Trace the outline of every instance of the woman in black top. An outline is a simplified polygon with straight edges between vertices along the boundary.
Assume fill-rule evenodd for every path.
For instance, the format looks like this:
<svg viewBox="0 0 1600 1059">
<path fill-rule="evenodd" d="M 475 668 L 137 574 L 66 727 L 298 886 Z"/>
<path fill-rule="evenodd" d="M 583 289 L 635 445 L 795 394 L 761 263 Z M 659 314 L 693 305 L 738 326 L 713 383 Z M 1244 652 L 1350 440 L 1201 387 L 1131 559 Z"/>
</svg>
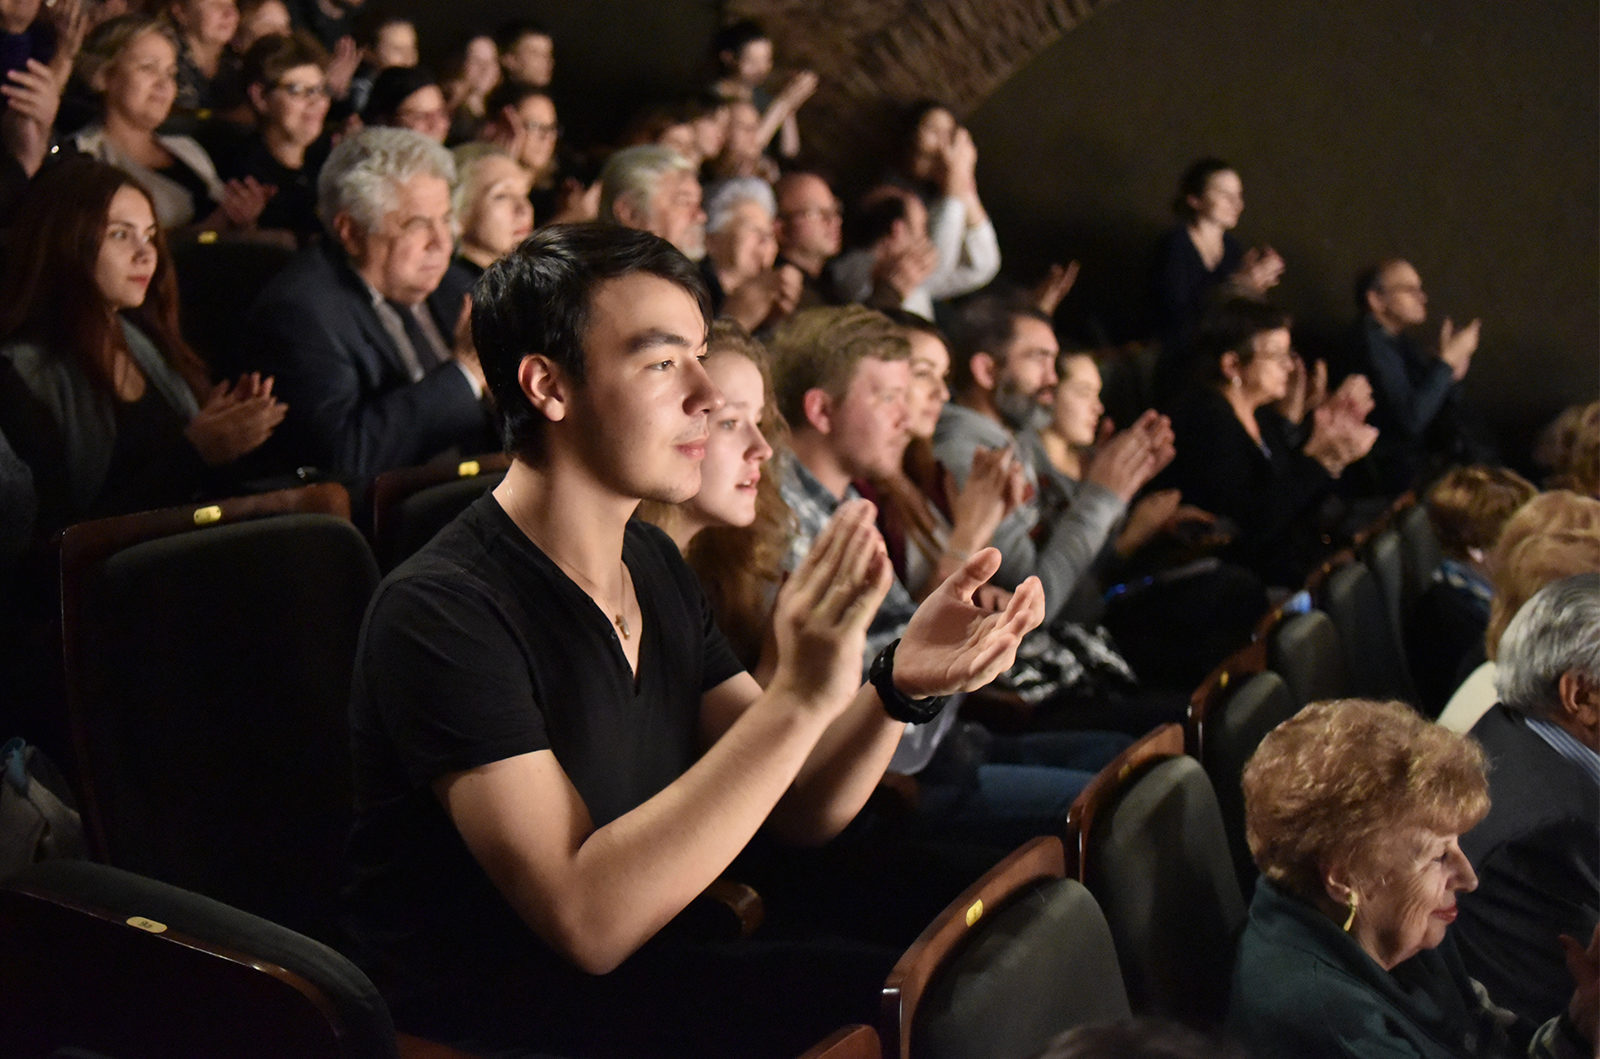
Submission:
<svg viewBox="0 0 1600 1059">
<path fill-rule="evenodd" d="M 72 160 L 55 167 L 48 181 L 35 182 L 12 230 L 12 246 L 0 284 L 0 429 L 30 468 L 39 500 L 39 532 L 46 533 L 83 518 L 184 501 L 232 487 L 232 476 L 219 471 L 259 446 L 280 422 L 287 407 L 272 396 L 272 380 L 247 375 L 234 384 L 210 385 L 204 365 L 183 341 L 178 328 L 176 282 L 150 197 L 125 171 L 89 160 Z"/>
<path fill-rule="evenodd" d="M 1378 433 L 1364 421 L 1371 408 L 1370 388 L 1362 376 L 1351 376 L 1335 395 L 1296 421 L 1285 417 L 1273 405 L 1285 399 L 1297 374 L 1287 314 L 1259 302 L 1236 298 L 1218 307 L 1202 327 L 1196 346 L 1212 374 L 1212 382 L 1191 392 L 1172 412 L 1176 457 L 1156 481 L 1159 486 L 1180 489 L 1183 499 L 1232 523 L 1234 538 L 1229 557 L 1259 573 L 1270 585 L 1297 585 L 1315 558 L 1319 539 L 1313 513 L 1334 478 L 1369 450 Z"/>
</svg>

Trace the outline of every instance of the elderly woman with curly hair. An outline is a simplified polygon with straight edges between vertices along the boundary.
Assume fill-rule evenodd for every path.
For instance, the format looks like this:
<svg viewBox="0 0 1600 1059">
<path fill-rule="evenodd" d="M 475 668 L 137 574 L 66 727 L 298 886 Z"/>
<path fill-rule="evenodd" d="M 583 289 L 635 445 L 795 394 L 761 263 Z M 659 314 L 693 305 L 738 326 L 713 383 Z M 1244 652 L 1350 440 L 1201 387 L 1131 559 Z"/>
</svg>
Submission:
<svg viewBox="0 0 1600 1059">
<path fill-rule="evenodd" d="M 1492 1005 L 1482 987 L 1468 977 L 1447 932 L 1457 915 L 1456 894 L 1473 890 L 1478 880 L 1459 843 L 1460 835 L 1482 820 L 1489 807 L 1484 754 L 1475 742 L 1432 724 L 1401 703 L 1346 700 L 1312 704 L 1266 736 L 1243 775 L 1248 845 L 1262 873 L 1238 951 L 1228 1028 L 1258 1055 L 1316 1057 L 1410 1056 L 1437 1059 L 1513 1056 L 1592 1057 L 1600 1008 L 1600 930 L 1584 953 L 1572 938 L 1563 939 L 1569 969 L 1578 983 L 1566 1012 L 1537 1028 Z"/>
</svg>

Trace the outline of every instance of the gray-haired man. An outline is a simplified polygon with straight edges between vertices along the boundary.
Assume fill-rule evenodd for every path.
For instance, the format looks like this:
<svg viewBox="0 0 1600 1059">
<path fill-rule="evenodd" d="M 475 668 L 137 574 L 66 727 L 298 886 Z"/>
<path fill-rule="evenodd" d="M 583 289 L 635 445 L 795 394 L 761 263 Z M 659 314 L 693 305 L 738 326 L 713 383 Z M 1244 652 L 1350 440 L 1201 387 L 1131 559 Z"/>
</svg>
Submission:
<svg viewBox="0 0 1600 1059">
<path fill-rule="evenodd" d="M 314 465 L 346 476 L 366 477 L 394 467 L 418 464 L 455 446 L 478 451 L 490 444 L 482 402 L 483 376 L 469 343 L 453 343 L 462 297 L 438 292 L 452 255 L 451 157 L 443 148 L 410 130 L 374 127 L 346 140 L 330 154 L 318 181 L 318 211 L 330 235 L 321 246 L 306 249 L 263 289 L 250 311 L 244 333 L 245 365 L 275 375 L 277 391 L 293 408 L 274 439 L 276 456 L 287 466 Z"/>
</svg>

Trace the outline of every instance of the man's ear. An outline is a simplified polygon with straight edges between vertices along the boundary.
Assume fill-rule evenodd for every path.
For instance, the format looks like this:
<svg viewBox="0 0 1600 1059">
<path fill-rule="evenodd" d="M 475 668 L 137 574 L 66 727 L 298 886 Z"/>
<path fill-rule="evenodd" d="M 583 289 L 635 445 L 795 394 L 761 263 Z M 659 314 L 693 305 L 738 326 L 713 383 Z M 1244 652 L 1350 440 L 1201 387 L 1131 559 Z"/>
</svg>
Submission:
<svg viewBox="0 0 1600 1059">
<path fill-rule="evenodd" d="M 982 390 L 991 392 L 996 390 L 999 366 L 994 356 L 986 352 L 978 352 L 971 355 L 969 362 L 969 373 L 976 386 Z"/>
<path fill-rule="evenodd" d="M 802 399 L 802 408 L 807 425 L 824 435 L 831 433 L 832 407 L 832 399 L 826 391 L 820 388 L 815 387 L 806 391 Z"/>
<path fill-rule="evenodd" d="M 1376 316 L 1380 313 L 1383 302 L 1383 295 L 1379 290 L 1369 289 L 1364 293 L 1365 302 L 1370 313 Z"/>
<path fill-rule="evenodd" d="M 1592 682 L 1578 669 L 1569 669 L 1559 676 L 1557 688 L 1562 706 L 1567 716 L 1590 732 L 1600 730 L 1600 687 Z"/>
<path fill-rule="evenodd" d="M 333 218 L 334 233 L 348 256 L 357 262 L 365 256 L 366 244 L 366 233 L 349 213 L 341 212 Z"/>
<path fill-rule="evenodd" d="M 648 215 L 639 207 L 631 196 L 624 196 L 613 200 L 612 209 L 616 222 L 626 227 L 644 230 L 648 230 Z"/>
<path fill-rule="evenodd" d="M 569 407 L 571 395 L 571 387 L 565 372 L 551 359 L 541 354 L 531 354 L 524 357 L 519 364 L 517 374 L 519 387 L 532 406 L 552 422 L 563 420 Z"/>
<path fill-rule="evenodd" d="M 256 82 L 247 86 L 247 97 L 251 107 L 257 114 L 265 114 L 267 108 L 266 103 L 266 91 L 260 83 Z"/>
</svg>

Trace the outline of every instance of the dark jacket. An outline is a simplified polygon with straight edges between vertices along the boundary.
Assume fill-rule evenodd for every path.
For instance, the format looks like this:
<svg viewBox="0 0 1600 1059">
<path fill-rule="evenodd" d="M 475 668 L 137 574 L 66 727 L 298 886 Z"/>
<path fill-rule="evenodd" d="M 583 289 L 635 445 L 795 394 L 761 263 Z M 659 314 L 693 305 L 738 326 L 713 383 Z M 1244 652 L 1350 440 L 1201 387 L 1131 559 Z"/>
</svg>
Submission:
<svg viewBox="0 0 1600 1059">
<path fill-rule="evenodd" d="M 1480 879 L 1477 891 L 1459 897 L 1460 917 L 1454 929 L 1466 967 L 1487 989 L 1496 1002 L 1527 1018 L 1539 1021 L 1565 1008 L 1573 987 L 1557 937 L 1563 932 L 1587 944 L 1600 913 L 1600 786 L 1528 727 L 1522 715 L 1499 704 L 1482 717 L 1472 731 L 1489 756 L 1491 808 L 1487 817 L 1460 840 Z"/>
<path fill-rule="evenodd" d="M 419 464 L 453 447 L 480 452 L 488 443 L 485 412 L 462 371 L 449 361 L 430 366 L 422 378 L 412 383 L 399 353 L 374 308 L 369 291 L 335 245 L 304 249 L 262 290 L 245 323 L 243 367 L 276 377 L 275 394 L 288 403 L 288 414 L 270 443 L 277 462 L 286 468 L 309 465 L 349 477 L 368 477 L 392 468 Z M 460 290 L 446 292 L 443 285 L 427 303 L 442 337 L 449 342 L 460 305 Z"/>
<path fill-rule="evenodd" d="M 1522 1055 L 1532 1028 L 1522 1024 L 1519 1045 L 1506 1040 L 1477 995 L 1449 938 L 1437 949 L 1425 950 L 1387 972 L 1324 914 L 1263 878 L 1258 882 L 1235 965 L 1227 1028 L 1257 1056 L 1302 1059 L 1376 1059 L 1380 1057 L 1421 1057 L 1425 1059 L 1462 1059 Z"/>
</svg>

